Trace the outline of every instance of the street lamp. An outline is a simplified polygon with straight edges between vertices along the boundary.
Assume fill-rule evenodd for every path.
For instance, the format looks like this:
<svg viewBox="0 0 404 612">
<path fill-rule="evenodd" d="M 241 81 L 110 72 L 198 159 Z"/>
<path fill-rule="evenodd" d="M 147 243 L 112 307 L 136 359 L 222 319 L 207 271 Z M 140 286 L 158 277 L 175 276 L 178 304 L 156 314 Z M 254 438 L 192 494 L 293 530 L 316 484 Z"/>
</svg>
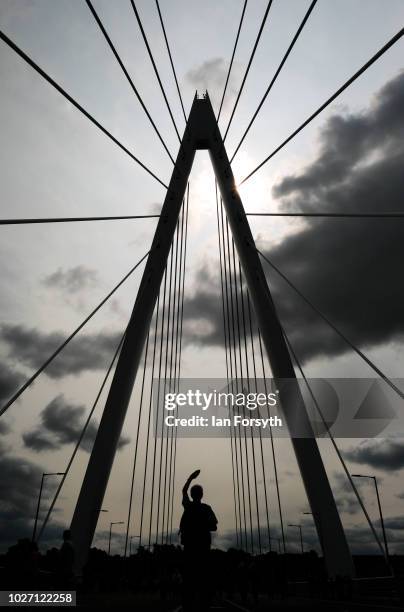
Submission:
<svg viewBox="0 0 404 612">
<path fill-rule="evenodd" d="M 368 478 L 373 480 L 375 487 L 376 494 L 379 512 L 381 524 L 384 543 L 385 549 L 385 553 L 387 562 L 389 565 L 389 553 L 387 540 L 384 522 L 381 505 L 376 477 L 372 475 L 352 474 L 352 477 L 359 478 Z"/>
<path fill-rule="evenodd" d="M 318 535 L 320 542 L 321 551 L 323 552 L 323 544 L 322 529 L 322 525 L 320 516 L 317 514 L 315 515 L 311 512 L 306 511 L 308 512 L 303 512 L 303 515 L 310 515 L 314 518 L 313 519 L 317 518 L 317 525 L 315 519 L 314 521 L 316 526 L 318 530 Z"/>
<path fill-rule="evenodd" d="M 295 527 L 299 529 L 300 535 L 301 551 L 302 555 L 304 551 L 303 546 L 302 530 L 301 525 L 295 524 L 288 524 L 289 527 Z"/>
<path fill-rule="evenodd" d="M 38 519 L 42 494 L 44 481 L 45 477 L 52 476 L 64 476 L 66 472 L 59 472 L 57 473 L 43 473 L 42 475 L 41 482 L 38 499 L 35 519 L 32 537 L 32 542 L 36 542 L 36 535 Z"/>
<path fill-rule="evenodd" d="M 108 552 L 108 556 L 110 556 L 111 538 L 112 531 L 112 527 L 113 525 L 117 525 L 124 524 L 123 520 L 118 522 L 111 522 L 110 524 L 109 537 Z"/>
<path fill-rule="evenodd" d="M 131 545 L 132 539 L 137 538 L 141 539 L 140 538 L 140 535 L 132 535 L 131 537 L 130 535 L 129 542 L 129 555 L 131 555 Z"/>
</svg>

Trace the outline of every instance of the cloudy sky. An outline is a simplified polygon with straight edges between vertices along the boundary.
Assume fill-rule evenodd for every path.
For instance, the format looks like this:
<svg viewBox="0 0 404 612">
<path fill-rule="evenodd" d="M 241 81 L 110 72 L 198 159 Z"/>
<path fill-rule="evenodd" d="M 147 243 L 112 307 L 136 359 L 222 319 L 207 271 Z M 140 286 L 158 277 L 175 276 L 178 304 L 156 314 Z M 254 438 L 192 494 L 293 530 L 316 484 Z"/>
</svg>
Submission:
<svg viewBox="0 0 404 612">
<path fill-rule="evenodd" d="M 1 91 L 0 98 L 2 217 L 79 216 L 156 213 L 164 200 L 164 189 L 100 132 L 1 41 L 0 50 Z M 294 140 L 239 190 L 247 211 L 278 211 L 369 212 L 402 210 L 404 145 L 404 104 L 403 41 L 399 42 Z M 57 345 L 149 249 L 156 220 L 2 227 L 0 246 L 1 291 L 0 364 L 0 398 L 3 403 L 44 360 Z M 404 221 L 327 219 L 307 221 L 251 217 L 251 226 L 259 246 L 331 320 L 389 376 L 401 378 L 403 363 L 403 291 L 400 284 Z M 1 514 L 2 548 L 30 531 L 42 471 L 63 471 L 130 313 L 141 276 L 141 267 L 86 327 L 68 348 L 0 421 Z M 0 28 L 166 183 L 172 165 L 83 0 L 1 0 Z M 233 164 L 236 180 L 240 180 L 404 25 L 404 6 L 400 0 L 319 0 L 294 50 Z M 214 179 L 207 154 L 199 152 L 191 175 L 189 245 L 186 270 L 185 331 L 182 373 L 186 377 L 226 375 L 218 274 L 218 243 L 215 228 Z M 161 0 L 161 7 L 187 112 L 196 91 L 208 89 L 214 108 L 218 108 L 242 8 L 238 0 L 205 1 Z M 296 351 L 310 376 L 371 377 L 374 373 L 340 341 L 273 272 L 268 277 L 282 321 Z M 232 153 L 308 7 L 307 0 L 274 0 L 225 146 Z M 154 74 L 129 0 L 93 2 L 173 156 L 179 144 Z M 340 441 L 351 469 L 379 475 L 392 549 L 403 553 L 404 453 L 397 439 L 382 441 Z M 192 469 L 202 468 L 201 481 L 220 521 L 218 544 L 230 543 L 234 529 L 229 441 L 178 441 L 177 489 Z M 126 520 L 139 403 L 139 385 L 137 381 L 104 503 L 109 512 L 101 515 L 96 540 L 102 545 L 110 521 Z M 289 442 L 277 441 L 282 501 L 287 522 L 303 521 L 307 543 L 316 543 L 311 523 L 301 513 L 309 508 Z M 372 539 L 328 443 L 320 444 L 353 550 L 374 550 Z M 225 129 L 267 4 L 265 0 L 249 0 L 219 128 Z M 105 397 L 105 392 L 68 478 L 44 539 L 52 542 L 70 520 Z M 137 5 L 180 132 L 185 128 L 154 2 L 138 0 Z M 269 447 L 264 450 L 270 487 L 271 525 L 279 527 Z M 131 533 L 138 533 L 141 470 L 137 471 Z M 377 509 L 370 484 L 360 488 L 372 518 L 377 521 Z M 49 478 L 44 497 L 43 511 L 55 490 L 56 478 Z M 142 423 L 140 453 L 143 460 L 145 428 Z M 174 524 L 178 523 L 181 507 L 177 499 Z"/>
</svg>

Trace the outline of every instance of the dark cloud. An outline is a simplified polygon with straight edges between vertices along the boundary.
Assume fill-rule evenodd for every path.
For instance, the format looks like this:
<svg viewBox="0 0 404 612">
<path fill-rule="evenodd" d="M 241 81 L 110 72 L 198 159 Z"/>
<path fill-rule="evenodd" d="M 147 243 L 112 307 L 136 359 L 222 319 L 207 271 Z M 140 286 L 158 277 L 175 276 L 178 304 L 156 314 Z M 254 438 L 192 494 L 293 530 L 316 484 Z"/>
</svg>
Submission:
<svg viewBox="0 0 404 612">
<path fill-rule="evenodd" d="M 0 363 L 0 401 L 7 399 L 15 392 L 24 380 L 24 376 L 20 373 L 10 368 L 4 364 Z"/>
<path fill-rule="evenodd" d="M 86 371 L 92 371 L 106 368 L 112 358 L 120 339 L 120 333 L 100 333 L 77 336 L 46 369 L 46 374 L 53 378 L 59 378 L 68 375 L 76 375 Z M 21 325 L 5 325 L 0 326 L 0 338 L 7 346 L 9 353 L 9 357 L 28 367 L 37 370 L 44 362 L 65 339 L 66 335 L 59 332 L 43 333 L 38 330 L 27 328 Z"/>
<path fill-rule="evenodd" d="M 266 235 L 261 233 L 257 240 L 259 246 L 266 254 L 315 305 L 355 344 L 364 349 L 402 341 L 404 333 L 404 286 L 400 281 L 403 250 L 404 221 L 395 219 L 315 219 L 304 222 L 302 229 L 271 249 L 265 248 Z M 320 146 L 317 158 L 299 173 L 284 177 L 273 190 L 283 210 L 331 212 L 363 212 L 404 211 L 402 196 L 404 190 L 404 71 L 389 82 L 378 92 L 369 108 L 359 113 L 333 116 L 326 121 L 320 132 Z M 338 355 L 350 350 L 340 337 L 318 317 L 276 273 L 263 263 L 282 322 L 297 353 L 302 361 L 315 357 Z M 205 266 L 200 274 L 211 274 L 210 287 L 201 282 L 196 292 L 185 300 L 184 313 L 188 341 L 223 346 L 223 326 L 218 272 L 211 273 Z"/>
<path fill-rule="evenodd" d="M 366 348 L 402 340 L 404 329 L 402 310 L 404 302 L 404 289 L 400 281 L 400 262 L 402 257 L 404 224 L 399 220 L 340 219 L 316 219 L 307 224 L 305 228 L 266 253 L 269 257 L 319 309 L 325 313 L 355 344 Z M 319 156 L 299 174 L 286 177 L 274 188 L 274 196 L 280 199 L 284 210 L 331 212 L 364 212 L 403 211 L 402 194 L 404 190 L 404 73 L 400 74 L 379 91 L 372 104 L 365 112 L 330 117 L 321 131 Z M 333 331 L 325 326 L 313 312 L 264 264 L 269 276 L 281 317 L 300 356 L 306 359 L 320 354 L 336 355 L 346 351 L 347 347 Z"/>
<path fill-rule="evenodd" d="M 385 516 L 383 520 L 386 530 L 387 529 L 394 531 L 404 531 L 404 517 L 402 516 L 396 516 L 392 517 L 385 518 Z M 381 520 L 379 519 L 376 521 L 376 525 L 381 528 Z"/>
<path fill-rule="evenodd" d="M 353 448 L 343 452 L 345 458 L 359 464 L 364 464 L 380 470 L 397 471 L 404 468 L 404 446 L 401 439 L 397 438 L 388 438 L 377 440 L 365 441 Z"/>
<path fill-rule="evenodd" d="M 9 448 L 4 445 L 0 444 L 0 545 L 4 550 L 20 538 L 31 537 L 39 490 L 42 474 L 46 470 L 42 467 L 25 458 L 14 456 Z M 55 483 L 45 482 L 42 497 L 43 502 L 39 512 L 40 520 L 44 519 L 44 514 L 54 490 Z M 62 527 L 54 522 L 47 531 L 47 543 L 51 539 L 60 538 L 62 533 Z"/>
<path fill-rule="evenodd" d="M 193 295 L 189 296 L 185 296 L 184 305 L 184 328 L 183 330 L 185 342 L 224 346 L 223 316 L 222 311 L 220 291 L 217 277 L 207 265 L 203 265 L 197 272 L 196 276 L 197 288 Z"/>
<path fill-rule="evenodd" d="M 93 287 L 98 284 L 98 275 L 97 271 L 86 267 L 82 265 L 64 270 L 60 268 L 55 272 L 47 276 L 42 280 L 42 284 L 50 288 L 55 288 L 67 293 L 78 293 L 84 289 Z"/>
<path fill-rule="evenodd" d="M 41 423 L 37 428 L 29 432 L 23 434 L 24 445 L 37 452 L 52 450 L 56 450 L 65 445 L 76 443 L 80 435 L 83 428 L 86 416 L 86 407 L 82 405 L 75 405 L 67 402 L 62 394 L 55 397 L 45 408 L 40 415 Z M 98 423 L 93 419 L 89 424 L 81 444 L 81 448 L 88 452 L 91 452 L 98 428 Z M 121 436 L 118 445 L 118 450 L 130 442 L 129 438 Z"/>
<path fill-rule="evenodd" d="M 362 512 L 360 505 L 349 481 L 345 474 L 341 472 L 334 472 L 332 480 L 332 488 L 334 496 L 339 512 L 351 515 L 354 515 Z M 357 490 L 361 488 L 365 484 L 365 480 L 355 479 L 355 485 Z"/>
<path fill-rule="evenodd" d="M 197 89 L 199 94 L 208 90 L 213 106 L 218 106 L 220 103 L 228 71 L 228 60 L 220 57 L 207 60 L 195 68 L 188 71 L 185 76 L 188 83 Z M 230 76 L 224 103 L 224 109 L 232 102 L 237 94 L 236 84 L 238 81 L 238 73 L 239 71 L 237 63 L 235 61 Z"/>
</svg>

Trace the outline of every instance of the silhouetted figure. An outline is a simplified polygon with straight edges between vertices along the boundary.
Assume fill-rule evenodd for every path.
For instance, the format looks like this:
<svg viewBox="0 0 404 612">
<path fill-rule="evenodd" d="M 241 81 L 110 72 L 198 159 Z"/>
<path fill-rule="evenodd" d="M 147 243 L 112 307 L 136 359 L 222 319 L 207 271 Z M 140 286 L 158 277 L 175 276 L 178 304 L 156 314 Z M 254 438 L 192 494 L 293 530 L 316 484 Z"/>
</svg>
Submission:
<svg viewBox="0 0 404 612">
<path fill-rule="evenodd" d="M 71 531 L 66 529 L 63 533 L 63 543 L 60 549 L 59 556 L 59 574 L 60 580 L 63 586 L 68 587 L 72 585 L 74 579 L 73 566 L 74 566 L 75 554 L 72 542 L 71 541 Z"/>
<path fill-rule="evenodd" d="M 209 554 L 211 543 L 211 532 L 217 530 L 217 519 L 211 507 L 201 501 L 203 496 L 203 488 L 199 485 L 192 485 L 191 490 L 191 500 L 188 495 L 188 491 L 191 481 L 198 477 L 200 470 L 196 470 L 189 476 L 182 490 L 182 503 L 184 510 L 180 524 L 181 542 L 184 548 L 184 610 L 202 610 L 207 609 L 211 587 L 211 581 L 209 577 Z"/>
</svg>

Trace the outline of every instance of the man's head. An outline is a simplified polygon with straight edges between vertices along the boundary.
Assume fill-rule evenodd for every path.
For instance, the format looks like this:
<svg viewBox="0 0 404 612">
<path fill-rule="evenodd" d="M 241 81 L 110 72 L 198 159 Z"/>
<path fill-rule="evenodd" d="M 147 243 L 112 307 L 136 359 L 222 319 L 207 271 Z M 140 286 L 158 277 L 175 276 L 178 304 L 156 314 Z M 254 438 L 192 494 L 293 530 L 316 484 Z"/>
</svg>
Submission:
<svg viewBox="0 0 404 612">
<path fill-rule="evenodd" d="M 193 500 L 193 501 L 200 502 L 203 496 L 203 487 L 197 484 L 191 487 L 190 494 Z"/>
</svg>

